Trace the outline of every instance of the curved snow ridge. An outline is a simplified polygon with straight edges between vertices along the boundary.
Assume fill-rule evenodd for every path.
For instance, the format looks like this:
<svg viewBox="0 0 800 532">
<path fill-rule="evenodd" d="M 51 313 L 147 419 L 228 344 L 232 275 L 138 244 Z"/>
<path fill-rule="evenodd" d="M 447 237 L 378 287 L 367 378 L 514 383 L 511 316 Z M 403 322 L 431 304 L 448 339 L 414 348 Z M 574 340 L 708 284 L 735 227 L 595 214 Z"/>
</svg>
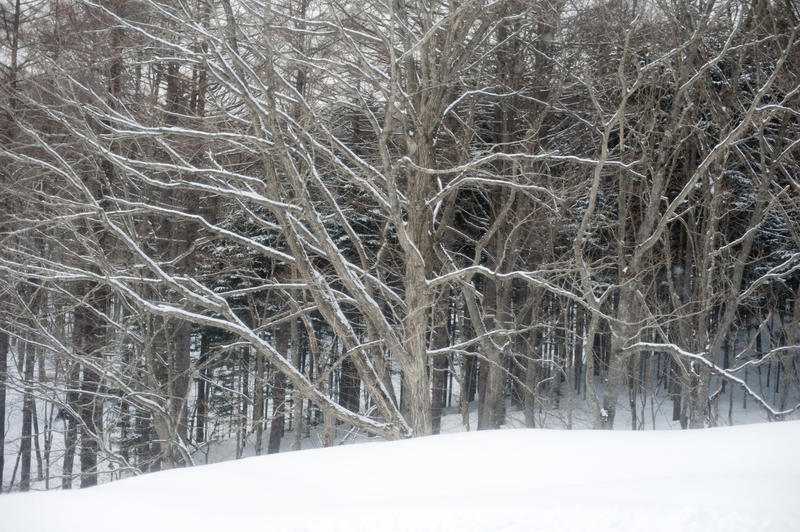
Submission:
<svg viewBox="0 0 800 532">
<path fill-rule="evenodd" d="M 467 531 L 720 531 L 745 530 L 782 532 L 800 529 L 800 462 L 796 454 L 800 421 L 688 431 L 615 432 L 587 431 L 507 430 L 453 434 L 393 442 L 379 442 L 296 452 L 152 474 L 84 490 L 0 496 L 0 531 L 167 531 L 218 532 L 224 529 L 338 531 L 450 530 Z"/>
</svg>

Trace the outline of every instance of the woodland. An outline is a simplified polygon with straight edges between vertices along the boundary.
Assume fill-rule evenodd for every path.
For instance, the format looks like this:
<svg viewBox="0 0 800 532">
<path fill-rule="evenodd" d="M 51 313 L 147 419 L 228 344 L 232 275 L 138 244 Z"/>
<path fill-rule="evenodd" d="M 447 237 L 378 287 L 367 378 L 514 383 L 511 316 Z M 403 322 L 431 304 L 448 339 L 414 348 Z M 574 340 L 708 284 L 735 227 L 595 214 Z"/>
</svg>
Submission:
<svg viewBox="0 0 800 532">
<path fill-rule="evenodd" d="M 343 430 L 390 440 L 438 434 L 445 412 L 459 414 L 466 431 L 501 428 L 513 412 L 528 427 L 540 426 L 540 412 L 557 412 L 563 429 L 575 427 L 574 410 L 587 411 L 592 429 L 645 429 L 656 400 L 682 429 L 732 424 L 733 401 L 777 422 L 800 410 L 800 4 L 785 0 L 2 0 L 0 12 L 0 491 L 90 486 L 114 478 L 190 465 L 211 441 L 232 440 L 236 459 L 248 444 L 255 454 L 279 452 L 283 440 L 297 450 L 311 433 L 329 447 Z"/>
</svg>

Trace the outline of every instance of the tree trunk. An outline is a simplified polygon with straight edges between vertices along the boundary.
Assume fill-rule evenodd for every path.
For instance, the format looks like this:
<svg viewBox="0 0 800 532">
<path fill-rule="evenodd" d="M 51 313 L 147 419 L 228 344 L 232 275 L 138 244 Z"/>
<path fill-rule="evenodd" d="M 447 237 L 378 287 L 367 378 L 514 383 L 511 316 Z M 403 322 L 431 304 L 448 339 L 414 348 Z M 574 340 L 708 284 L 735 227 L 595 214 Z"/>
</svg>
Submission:
<svg viewBox="0 0 800 532">
<path fill-rule="evenodd" d="M 682 397 L 682 377 L 678 368 L 678 362 L 671 357 L 667 363 L 668 369 L 667 368 L 669 384 L 668 385 L 668 393 L 672 400 L 673 409 L 672 410 L 672 421 L 679 421 L 681 417 L 682 405 L 681 407 Z"/>
<path fill-rule="evenodd" d="M 168 388 L 170 399 L 170 417 L 175 426 L 175 444 L 183 446 L 188 440 L 188 422 L 187 399 L 191 383 L 190 367 L 191 363 L 190 357 L 191 343 L 191 324 L 185 321 L 181 321 L 174 324 L 175 329 L 171 349 L 170 384 Z M 177 449 L 173 447 L 173 464 L 184 464 L 185 457 Z"/>
<path fill-rule="evenodd" d="M 281 440 L 284 434 L 285 422 L 285 411 L 286 379 L 282 372 L 276 371 L 274 377 L 274 382 L 272 390 L 273 409 L 268 446 L 268 454 L 278 453 L 280 450 Z"/>
<path fill-rule="evenodd" d="M 2 492 L 4 477 L 4 469 L 5 461 L 4 459 L 5 443 L 6 397 L 7 361 L 9 346 L 9 338 L 6 332 L 0 330 L 0 495 Z"/>
<path fill-rule="evenodd" d="M 265 364 L 263 356 L 256 355 L 256 372 L 254 384 L 254 404 L 253 419 L 255 427 L 255 455 L 261 455 L 263 446 L 263 436 L 265 421 L 265 399 L 264 390 Z"/>
<path fill-rule="evenodd" d="M 431 412 L 432 434 L 439 434 L 441 429 L 441 418 L 446 399 L 447 378 L 449 371 L 449 365 L 448 354 L 438 354 L 433 357 L 432 364 L 432 389 Z M 433 323 L 434 330 L 433 349 L 437 349 L 446 347 L 450 339 L 449 323 L 450 309 L 450 298 L 442 296 L 436 305 L 435 316 Z"/>
<path fill-rule="evenodd" d="M 78 401 L 78 412 L 81 418 L 80 435 L 80 448 L 81 488 L 97 485 L 98 442 L 102 429 L 102 400 L 98 399 L 98 393 L 100 381 L 97 371 L 91 366 L 101 358 L 100 349 L 102 342 L 102 328 L 96 323 L 97 317 L 87 308 L 82 306 L 75 309 L 73 339 L 77 353 L 84 361 L 82 365 L 82 376 Z M 91 297 L 91 303 L 96 304 L 105 298 Z"/>
<path fill-rule="evenodd" d="M 474 401 L 477 390 L 478 373 L 477 370 L 477 356 L 473 354 L 462 354 L 460 364 L 460 386 L 459 401 L 462 419 L 462 423 L 468 431 L 470 430 L 469 409 L 469 404 Z M 474 330 L 466 313 L 460 312 L 461 332 L 463 338 L 474 338 Z"/>
<path fill-rule="evenodd" d="M 201 336 L 200 353 L 200 359 L 198 363 L 200 366 L 200 373 L 197 379 L 197 388 L 195 432 L 195 439 L 197 443 L 203 443 L 206 439 L 206 432 L 209 392 L 208 371 L 210 342 L 210 338 L 208 332 L 203 332 Z"/>
<path fill-rule="evenodd" d="M 342 356 L 345 357 L 342 361 L 340 368 L 339 389 L 339 403 L 342 407 L 355 412 L 359 412 L 360 402 L 360 381 L 357 370 L 350 356 L 343 353 Z"/>
<path fill-rule="evenodd" d="M 292 450 L 300 450 L 302 445 L 303 421 L 303 397 L 295 388 L 293 391 L 293 416 L 292 414 L 294 439 L 292 446 Z M 292 347 L 292 363 L 299 371 L 303 372 L 303 353 L 300 348 L 299 333 L 297 320 L 293 319 L 290 324 L 290 335 Z"/>
<path fill-rule="evenodd" d="M 65 452 L 63 461 L 62 482 L 62 489 L 71 489 L 74 465 L 78 436 L 78 421 L 69 411 L 63 414 L 65 426 Z M 68 388 L 67 397 L 67 404 L 72 412 L 79 412 L 79 394 L 78 390 L 80 378 L 80 364 L 76 362 L 72 362 L 68 371 L 67 384 Z"/>
<path fill-rule="evenodd" d="M 481 410 L 479 414 L 478 430 L 493 429 L 498 429 L 504 421 L 505 355 L 495 344 L 484 354 L 485 358 L 481 360 L 481 368 L 485 376 L 485 383 L 481 400 Z M 490 280 L 486 279 L 484 302 L 484 307 L 486 311 L 486 319 L 487 329 L 491 330 L 503 327 L 506 321 L 507 313 L 505 308 L 506 296 L 505 282 Z M 497 339 L 496 343 L 502 343 L 505 339 Z"/>
<path fill-rule="evenodd" d="M 32 439 L 36 454 L 36 459 L 37 471 L 36 480 L 39 481 L 43 480 L 43 463 L 41 450 L 39 440 L 40 430 L 39 426 L 37 408 L 34 400 L 32 411 Z"/>
<path fill-rule="evenodd" d="M 630 325 L 633 321 L 633 313 L 635 290 L 631 282 L 621 287 L 617 311 L 617 317 L 620 323 L 618 331 L 612 325 L 611 343 L 608 372 L 604 382 L 603 400 L 600 415 L 595 421 L 595 428 L 612 429 L 614 423 L 617 406 L 618 397 L 624 381 L 630 355 L 624 352 L 624 343 L 635 336 Z"/>
<path fill-rule="evenodd" d="M 247 346 L 241 349 L 240 377 L 241 395 L 239 398 L 239 417 L 237 435 L 238 444 L 236 454 L 237 459 L 243 455 L 247 441 L 247 437 L 252 426 L 248 419 L 249 410 L 248 405 L 250 402 L 249 379 L 250 371 L 250 350 Z"/>
<path fill-rule="evenodd" d="M 24 387 L 23 410 L 20 449 L 21 464 L 20 475 L 20 491 L 29 491 L 31 480 L 31 460 L 32 426 L 33 412 L 35 405 L 32 393 L 35 360 L 34 347 L 31 342 L 25 342 L 24 369 Z"/>
<path fill-rule="evenodd" d="M 785 410 L 787 406 L 788 396 L 792 379 L 798 384 L 796 371 L 793 367 L 793 360 L 797 360 L 800 355 L 800 348 L 796 347 L 793 351 L 787 351 L 779 356 L 780 363 L 783 367 L 783 379 L 779 399 L 779 410 Z M 800 346 L 800 287 L 799 285 L 794 294 L 794 300 L 792 318 L 786 335 L 789 345 Z M 2 350 L 0 347 L 0 356 L 2 356 Z"/>
<path fill-rule="evenodd" d="M 282 372 L 276 371 L 274 375 L 274 381 L 272 389 L 272 399 L 273 403 L 272 420 L 270 430 L 268 446 L 268 454 L 278 453 L 280 451 L 281 441 L 284 434 L 286 407 L 286 377 Z M 288 351 L 289 347 L 289 329 L 287 324 L 281 324 L 276 331 L 275 348 L 283 356 L 290 359 Z M 292 350 L 296 347 L 292 345 Z"/>
<path fill-rule="evenodd" d="M 431 265 L 420 256 L 418 251 L 409 249 L 409 257 L 405 266 L 405 297 L 408 313 L 405 319 L 404 344 L 405 352 L 401 357 L 403 390 L 402 413 L 415 436 L 429 435 L 432 431 L 431 410 L 430 381 L 428 377 L 427 338 L 432 307 L 430 290 L 426 282 L 426 269 Z M 415 212 L 409 222 L 409 233 L 425 255 L 430 258 L 430 243 L 423 192 L 429 186 L 418 180 L 430 181 L 428 176 L 416 176 L 417 182 L 410 185 L 413 190 L 411 199 Z"/>
<path fill-rule="evenodd" d="M 433 389 L 431 405 L 432 434 L 439 434 L 441 430 L 441 421 L 446 399 L 447 378 L 448 374 L 449 364 L 447 355 L 440 354 L 433 357 L 432 366 L 433 375 L 432 382 Z"/>
<path fill-rule="evenodd" d="M 535 428 L 536 391 L 538 380 L 538 371 L 537 362 L 534 358 L 536 351 L 532 350 L 526 359 L 525 378 L 525 389 L 523 393 L 523 408 L 525 420 L 525 426 L 529 428 Z"/>
</svg>

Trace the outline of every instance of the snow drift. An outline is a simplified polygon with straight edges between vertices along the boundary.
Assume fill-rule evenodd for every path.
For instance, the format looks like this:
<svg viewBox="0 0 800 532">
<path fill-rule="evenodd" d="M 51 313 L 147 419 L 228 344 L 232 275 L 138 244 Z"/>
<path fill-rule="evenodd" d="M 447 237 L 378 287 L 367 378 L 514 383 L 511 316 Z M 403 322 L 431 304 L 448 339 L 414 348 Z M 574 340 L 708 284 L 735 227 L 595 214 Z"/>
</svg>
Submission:
<svg viewBox="0 0 800 532">
<path fill-rule="evenodd" d="M 800 460 L 796 451 L 800 436 L 800 422 L 787 422 L 690 431 L 623 432 L 518 430 L 462 433 L 395 442 L 380 442 L 296 452 L 152 474 L 84 490 L 7 495 L 0 497 L 0 530 L 6 532 L 68 531 L 95 532 L 265 530 L 354 531 L 395 530 L 670 531 L 800 531 Z"/>
</svg>

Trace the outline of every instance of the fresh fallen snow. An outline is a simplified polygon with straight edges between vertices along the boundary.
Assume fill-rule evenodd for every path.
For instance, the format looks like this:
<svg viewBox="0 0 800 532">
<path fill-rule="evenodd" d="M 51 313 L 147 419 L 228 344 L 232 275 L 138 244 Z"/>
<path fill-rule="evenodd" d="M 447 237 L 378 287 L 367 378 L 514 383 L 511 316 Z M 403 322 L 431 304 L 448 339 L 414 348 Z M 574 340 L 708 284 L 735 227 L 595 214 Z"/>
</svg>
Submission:
<svg viewBox="0 0 800 532">
<path fill-rule="evenodd" d="M 396 442 L 379 442 L 287 453 L 151 474 L 83 490 L 4 495 L 0 497 L 0 531 L 59 531 L 102 532 L 263 530 L 358 531 L 456 530 L 461 531 L 700 531 L 800 531 L 800 421 L 774 423 L 688 431 L 609 432 L 591 431 L 510 430 L 453 434 Z"/>
</svg>

